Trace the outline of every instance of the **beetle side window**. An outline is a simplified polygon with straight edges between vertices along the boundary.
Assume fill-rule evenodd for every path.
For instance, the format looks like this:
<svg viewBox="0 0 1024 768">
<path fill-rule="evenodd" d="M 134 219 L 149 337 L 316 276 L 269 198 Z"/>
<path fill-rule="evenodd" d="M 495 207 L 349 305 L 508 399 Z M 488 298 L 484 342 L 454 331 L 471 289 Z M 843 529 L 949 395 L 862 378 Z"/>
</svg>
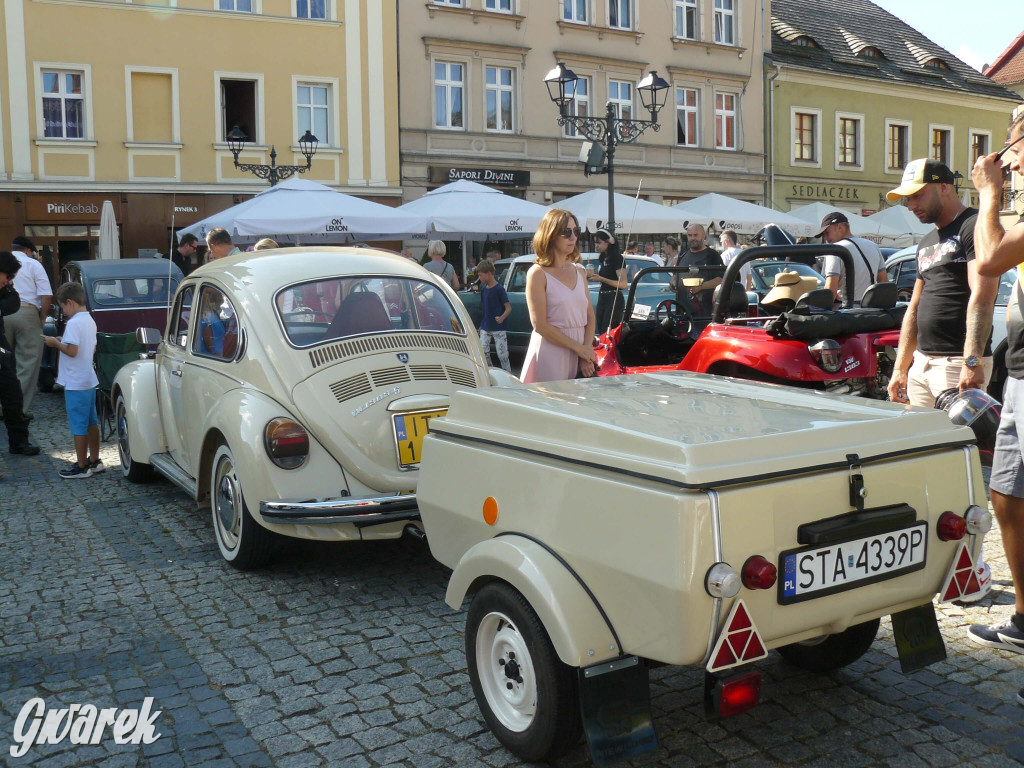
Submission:
<svg viewBox="0 0 1024 768">
<path fill-rule="evenodd" d="M 184 348 L 186 344 L 194 292 L 194 286 L 189 286 L 179 295 L 169 321 L 166 337 L 166 343 L 178 347 Z"/>
<path fill-rule="evenodd" d="M 238 325 L 233 306 L 223 292 L 210 285 L 203 285 L 200 293 L 198 307 L 198 317 L 191 348 L 194 355 L 223 360 L 234 360 L 238 342 Z"/>
</svg>

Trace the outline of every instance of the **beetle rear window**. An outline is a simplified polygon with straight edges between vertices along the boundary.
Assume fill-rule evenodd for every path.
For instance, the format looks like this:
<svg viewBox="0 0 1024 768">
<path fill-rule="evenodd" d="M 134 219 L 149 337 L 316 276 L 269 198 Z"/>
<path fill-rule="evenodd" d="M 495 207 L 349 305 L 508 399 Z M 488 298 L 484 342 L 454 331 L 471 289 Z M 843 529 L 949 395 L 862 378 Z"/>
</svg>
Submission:
<svg viewBox="0 0 1024 768">
<path fill-rule="evenodd" d="M 434 284 L 414 279 L 395 277 L 354 277 L 321 280 L 290 286 L 278 292 L 275 299 L 276 308 L 288 339 L 294 346 L 304 346 L 366 334 L 375 334 L 399 331 L 435 331 L 464 335 L 465 331 L 457 313 L 443 292 Z"/>
</svg>

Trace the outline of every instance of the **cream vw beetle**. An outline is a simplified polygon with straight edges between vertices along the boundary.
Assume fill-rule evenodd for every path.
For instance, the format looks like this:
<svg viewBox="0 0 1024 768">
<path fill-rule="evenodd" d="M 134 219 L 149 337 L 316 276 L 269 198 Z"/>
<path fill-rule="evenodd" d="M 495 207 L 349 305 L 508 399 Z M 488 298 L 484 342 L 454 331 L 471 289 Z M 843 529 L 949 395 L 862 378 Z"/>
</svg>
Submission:
<svg viewBox="0 0 1024 768">
<path fill-rule="evenodd" d="M 973 559 L 981 536 L 991 524 L 973 432 L 952 425 L 944 413 L 774 385 L 683 372 L 590 379 L 455 393 L 447 415 L 430 423 L 417 497 L 432 555 L 453 570 L 445 601 L 455 609 L 470 595 L 465 642 L 470 679 L 485 720 L 500 741 L 525 761 L 551 759 L 570 747 L 584 728 L 596 763 L 604 764 L 657 746 L 647 688 L 648 663 L 704 666 L 708 704 L 723 715 L 741 713 L 759 701 L 760 673 L 749 665 L 776 649 L 790 662 L 819 672 L 849 664 L 870 649 L 882 616 L 890 616 L 903 670 L 916 668 L 946 657 L 931 601 L 980 592 Z"/>
<path fill-rule="evenodd" d="M 396 538 L 419 521 L 415 496 L 422 439 L 431 418 L 444 413 L 454 390 L 487 386 L 505 375 L 488 369 L 472 324 L 454 293 L 418 265 L 395 255 L 364 248 L 305 248 L 243 254 L 213 262 L 194 272 L 177 290 L 165 337 L 152 329 L 139 329 L 140 340 L 159 343 L 155 358 L 131 362 L 118 373 L 112 390 L 123 473 L 131 481 L 142 482 L 155 470 L 210 507 L 216 539 L 223 557 L 240 569 L 258 567 L 271 555 L 275 535 L 327 540 Z"/>
</svg>

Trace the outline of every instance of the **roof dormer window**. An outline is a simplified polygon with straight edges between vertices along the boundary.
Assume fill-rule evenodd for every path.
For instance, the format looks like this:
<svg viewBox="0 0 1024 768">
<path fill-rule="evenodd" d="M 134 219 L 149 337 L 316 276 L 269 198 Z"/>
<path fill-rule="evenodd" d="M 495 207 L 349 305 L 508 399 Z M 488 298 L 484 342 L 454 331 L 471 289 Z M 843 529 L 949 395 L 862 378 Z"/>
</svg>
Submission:
<svg viewBox="0 0 1024 768">
<path fill-rule="evenodd" d="M 937 58 L 933 58 L 924 63 L 924 65 L 926 68 L 938 70 L 948 70 L 949 68 L 948 64 L 941 59 Z"/>
<path fill-rule="evenodd" d="M 792 40 L 793 45 L 801 47 L 814 48 L 816 49 L 821 47 L 810 37 L 805 35 L 802 35 Z"/>
<path fill-rule="evenodd" d="M 872 46 L 866 46 L 857 54 L 865 58 L 879 59 L 884 58 L 880 50 Z"/>
</svg>

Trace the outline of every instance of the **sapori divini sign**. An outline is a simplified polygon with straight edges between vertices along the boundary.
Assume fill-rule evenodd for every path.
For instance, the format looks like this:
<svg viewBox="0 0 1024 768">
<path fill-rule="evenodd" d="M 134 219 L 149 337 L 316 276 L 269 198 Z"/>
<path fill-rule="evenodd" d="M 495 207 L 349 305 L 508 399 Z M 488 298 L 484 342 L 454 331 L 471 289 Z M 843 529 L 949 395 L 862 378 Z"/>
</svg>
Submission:
<svg viewBox="0 0 1024 768">
<path fill-rule="evenodd" d="M 444 167 L 430 167 L 430 183 L 446 184 L 462 179 L 494 186 L 517 187 L 525 187 L 530 185 L 530 172 L 521 170 L 494 168 L 466 168 Z"/>
</svg>

